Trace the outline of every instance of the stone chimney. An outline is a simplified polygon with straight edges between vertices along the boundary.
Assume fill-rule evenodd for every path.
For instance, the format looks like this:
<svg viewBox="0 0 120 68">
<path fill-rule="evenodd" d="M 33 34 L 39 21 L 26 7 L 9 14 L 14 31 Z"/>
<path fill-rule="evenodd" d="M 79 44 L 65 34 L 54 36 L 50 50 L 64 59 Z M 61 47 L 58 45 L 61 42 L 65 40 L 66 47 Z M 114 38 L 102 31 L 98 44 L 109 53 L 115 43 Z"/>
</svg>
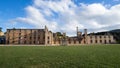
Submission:
<svg viewBox="0 0 120 68">
<path fill-rule="evenodd" d="M 86 45 L 87 43 L 87 29 L 84 29 L 84 31 L 85 37 L 84 35 L 85 39 L 85 41 L 84 39 Z"/>
<path fill-rule="evenodd" d="M 64 31 L 63 36 L 66 36 L 66 33 Z"/>
<path fill-rule="evenodd" d="M 49 44 L 47 43 L 48 41 L 48 29 L 46 25 L 44 30 L 45 32 L 45 45 Z"/>
<path fill-rule="evenodd" d="M 78 34 L 79 30 L 78 32 L 78 27 L 76 27 L 76 31 L 77 35 L 78 38 Z"/>
</svg>

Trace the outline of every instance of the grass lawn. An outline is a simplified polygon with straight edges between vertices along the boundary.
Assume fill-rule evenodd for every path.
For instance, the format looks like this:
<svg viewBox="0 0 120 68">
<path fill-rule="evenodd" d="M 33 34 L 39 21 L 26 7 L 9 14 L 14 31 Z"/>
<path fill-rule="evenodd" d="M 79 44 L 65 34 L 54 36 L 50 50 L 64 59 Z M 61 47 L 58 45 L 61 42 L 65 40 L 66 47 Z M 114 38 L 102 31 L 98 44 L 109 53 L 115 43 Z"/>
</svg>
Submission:
<svg viewBox="0 0 120 68">
<path fill-rule="evenodd" d="M 93 45 L 91 46 L 0 46 L 0 68 L 120 68 L 120 45 Z"/>
</svg>

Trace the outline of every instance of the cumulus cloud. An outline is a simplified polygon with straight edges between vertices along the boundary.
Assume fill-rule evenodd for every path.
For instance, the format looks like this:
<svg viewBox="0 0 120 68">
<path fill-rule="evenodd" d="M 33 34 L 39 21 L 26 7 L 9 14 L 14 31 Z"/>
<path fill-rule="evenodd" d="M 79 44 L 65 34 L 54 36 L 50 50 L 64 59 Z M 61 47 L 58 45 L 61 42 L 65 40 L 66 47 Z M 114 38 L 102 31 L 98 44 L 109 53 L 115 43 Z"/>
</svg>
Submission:
<svg viewBox="0 0 120 68">
<path fill-rule="evenodd" d="M 120 4 L 115 5 L 108 8 L 104 5 L 100 3 L 87 4 L 81 3 L 78 5 L 76 5 L 73 1 L 69 0 L 58 0 L 54 1 L 50 0 L 34 0 L 34 2 L 33 4 L 26 7 L 25 9 L 26 13 L 26 17 L 19 17 L 14 20 L 14 21 L 18 22 L 17 21 L 26 23 L 31 24 L 38 28 L 42 28 L 41 27 L 46 25 L 48 28 L 54 32 L 59 31 L 63 32 L 67 32 L 68 35 L 74 35 L 76 30 L 77 25 L 82 31 L 85 28 L 89 29 L 90 32 L 98 31 L 109 30 L 113 29 L 120 28 L 118 25 L 120 25 Z"/>
</svg>

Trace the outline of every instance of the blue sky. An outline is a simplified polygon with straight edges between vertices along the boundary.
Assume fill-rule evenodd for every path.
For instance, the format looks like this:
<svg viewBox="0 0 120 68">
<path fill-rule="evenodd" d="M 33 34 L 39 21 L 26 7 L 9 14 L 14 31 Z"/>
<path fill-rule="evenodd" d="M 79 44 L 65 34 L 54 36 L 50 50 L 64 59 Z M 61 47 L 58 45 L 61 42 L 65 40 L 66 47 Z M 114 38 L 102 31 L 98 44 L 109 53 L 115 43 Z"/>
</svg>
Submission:
<svg viewBox="0 0 120 68">
<path fill-rule="evenodd" d="M 112 5 L 119 4 L 119 1 L 115 0 L 73 0 L 76 4 L 81 2 L 82 3 L 90 4 L 93 3 L 103 3 Z"/>
<path fill-rule="evenodd" d="M 24 8 L 29 5 L 32 4 L 32 0 L 0 0 L 0 27 L 2 27 L 4 32 L 6 31 L 6 27 L 10 28 L 17 27 L 17 26 L 14 26 L 10 23 L 9 25 L 9 22 L 10 20 L 20 16 L 24 17 L 25 16 L 25 12 Z M 18 26 L 18 27 L 19 27 L 20 23 Z M 8 24 L 8 25 L 7 26 L 7 24 Z"/>
<path fill-rule="evenodd" d="M 80 30 L 83 30 L 85 28 L 89 29 L 89 32 L 94 32 L 110 30 L 115 29 L 119 29 L 120 25 L 120 16 L 119 12 L 120 6 L 120 0 L 58 0 L 60 1 L 54 0 L 44 0 L 46 1 L 38 0 L 0 0 L 0 27 L 2 27 L 4 32 L 7 30 L 5 29 L 14 28 L 43 28 L 46 24 L 48 28 L 54 32 L 59 31 L 68 33 L 68 35 L 73 35 L 77 26 L 78 26 Z"/>
</svg>

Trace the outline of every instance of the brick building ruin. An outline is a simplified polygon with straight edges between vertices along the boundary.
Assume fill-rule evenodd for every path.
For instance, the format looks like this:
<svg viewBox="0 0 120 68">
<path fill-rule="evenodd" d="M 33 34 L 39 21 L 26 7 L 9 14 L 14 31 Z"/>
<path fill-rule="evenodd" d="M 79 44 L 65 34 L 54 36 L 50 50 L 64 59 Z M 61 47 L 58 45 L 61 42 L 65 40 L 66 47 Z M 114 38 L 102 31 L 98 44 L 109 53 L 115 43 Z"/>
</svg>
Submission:
<svg viewBox="0 0 120 68">
<path fill-rule="evenodd" d="M 78 30 L 78 26 L 76 30 L 76 36 L 72 37 L 66 36 L 66 33 L 52 33 L 52 31 L 49 31 L 47 27 L 46 28 L 46 25 L 44 29 L 14 29 L 16 28 L 12 29 L 7 29 L 6 36 L 6 44 L 11 44 L 20 45 L 20 44 L 24 45 L 22 44 L 27 45 L 73 45 L 88 44 L 107 44 L 116 43 L 115 39 L 114 39 L 113 35 L 108 34 L 104 35 L 97 35 L 91 34 L 87 34 L 87 29 L 84 29 L 84 34 Z"/>
</svg>

